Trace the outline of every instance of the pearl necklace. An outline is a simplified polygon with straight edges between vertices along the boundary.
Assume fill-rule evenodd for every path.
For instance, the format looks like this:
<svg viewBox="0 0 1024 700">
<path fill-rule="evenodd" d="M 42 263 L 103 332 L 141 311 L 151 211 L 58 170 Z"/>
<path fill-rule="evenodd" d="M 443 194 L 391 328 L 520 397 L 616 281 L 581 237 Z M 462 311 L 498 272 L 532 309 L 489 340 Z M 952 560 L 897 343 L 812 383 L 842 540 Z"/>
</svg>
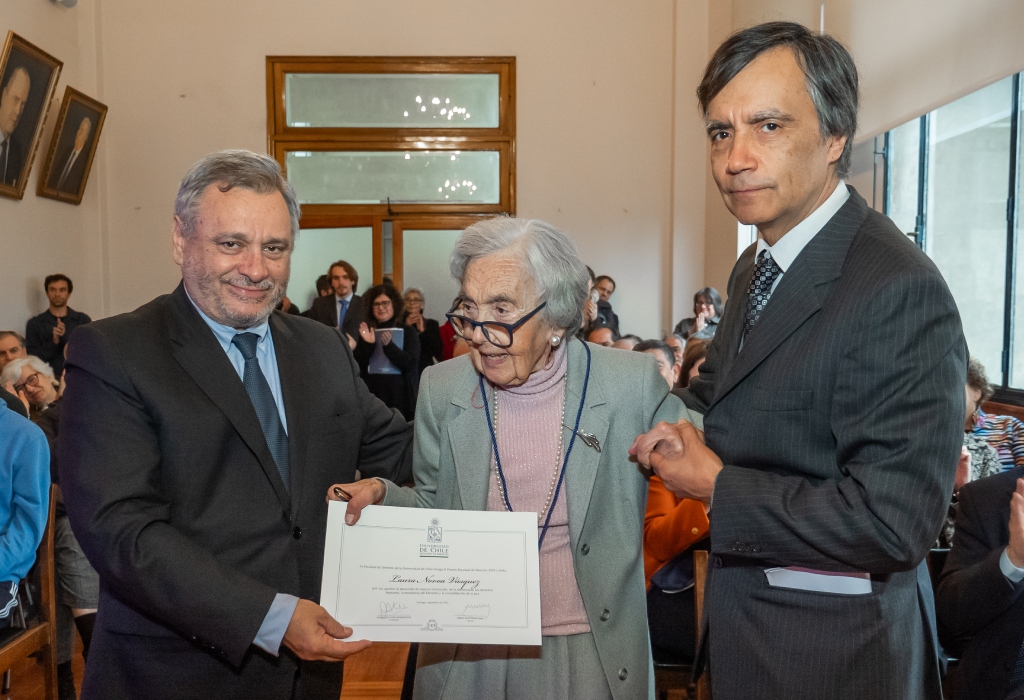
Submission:
<svg viewBox="0 0 1024 700">
<path fill-rule="evenodd" d="M 557 484 L 561 473 L 563 454 L 564 433 L 563 426 L 565 422 L 565 402 L 563 397 L 562 406 L 562 414 L 559 424 L 559 439 L 554 470 L 544 507 L 537 515 L 539 524 L 542 522 L 551 506 Z M 494 460 L 492 469 L 500 496 L 508 512 L 512 512 L 510 501 L 506 493 L 504 480 L 499 472 L 498 461 Z M 498 408 L 498 391 L 494 390 L 493 402 L 494 428 L 496 435 L 499 427 Z M 564 382 L 564 375 L 559 381 Z"/>
</svg>

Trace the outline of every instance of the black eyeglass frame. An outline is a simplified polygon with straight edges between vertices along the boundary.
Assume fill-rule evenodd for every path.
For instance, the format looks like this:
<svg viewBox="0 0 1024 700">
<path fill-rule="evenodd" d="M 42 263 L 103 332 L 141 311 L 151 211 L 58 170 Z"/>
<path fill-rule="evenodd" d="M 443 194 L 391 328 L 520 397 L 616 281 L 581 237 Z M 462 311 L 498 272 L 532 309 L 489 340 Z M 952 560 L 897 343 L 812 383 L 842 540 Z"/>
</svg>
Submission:
<svg viewBox="0 0 1024 700">
<path fill-rule="evenodd" d="M 452 322 L 468 324 L 471 330 L 468 336 L 460 332 L 456 323 L 452 323 L 453 328 L 459 336 L 464 338 L 471 337 L 477 327 L 481 327 L 485 338 L 493 345 L 500 348 L 506 348 L 512 346 L 514 339 L 514 331 L 521 327 L 546 306 L 547 302 L 545 301 L 528 313 L 512 324 L 495 321 L 476 321 L 451 312 L 446 313 L 446 317 Z M 488 325 L 503 327 L 509 335 L 509 342 L 505 344 L 496 343 L 487 330 Z M 461 301 L 456 303 L 453 309 L 459 305 Z"/>
</svg>

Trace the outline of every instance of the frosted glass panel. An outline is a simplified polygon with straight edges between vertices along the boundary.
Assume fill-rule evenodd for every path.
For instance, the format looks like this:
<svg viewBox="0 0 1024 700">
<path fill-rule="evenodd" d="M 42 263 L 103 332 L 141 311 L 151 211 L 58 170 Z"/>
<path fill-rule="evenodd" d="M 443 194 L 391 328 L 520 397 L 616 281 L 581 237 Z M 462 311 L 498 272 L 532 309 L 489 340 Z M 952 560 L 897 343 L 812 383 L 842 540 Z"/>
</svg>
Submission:
<svg viewBox="0 0 1024 700">
<path fill-rule="evenodd" d="M 437 320 L 443 325 L 446 321 L 444 314 L 449 310 L 458 291 L 458 286 L 449 273 L 449 261 L 452 249 L 462 230 L 404 230 L 402 243 L 403 251 L 403 273 L 406 288 L 415 287 L 423 290 L 425 299 L 425 317 Z"/>
<path fill-rule="evenodd" d="M 366 128 L 497 128 L 499 124 L 499 74 L 344 74 L 290 73 L 285 76 L 286 123 L 289 127 Z"/>
<path fill-rule="evenodd" d="M 310 308 L 316 296 L 315 282 L 320 275 L 327 274 L 330 265 L 339 260 L 345 260 L 354 266 L 360 279 L 357 291 L 368 289 L 373 282 L 373 232 L 371 226 L 333 229 L 306 229 L 301 231 L 292 255 L 288 296 L 303 312 Z"/>
<path fill-rule="evenodd" d="M 290 151 L 285 154 L 288 178 L 295 188 L 301 203 L 334 204 L 363 204 L 398 203 L 500 203 L 500 153 L 496 151 L 429 152 L 425 151 Z"/>
<path fill-rule="evenodd" d="M 920 137 L 920 119 L 915 119 L 892 130 L 889 137 L 889 216 L 904 233 L 916 232 L 917 226 L 919 187 Z"/>
</svg>

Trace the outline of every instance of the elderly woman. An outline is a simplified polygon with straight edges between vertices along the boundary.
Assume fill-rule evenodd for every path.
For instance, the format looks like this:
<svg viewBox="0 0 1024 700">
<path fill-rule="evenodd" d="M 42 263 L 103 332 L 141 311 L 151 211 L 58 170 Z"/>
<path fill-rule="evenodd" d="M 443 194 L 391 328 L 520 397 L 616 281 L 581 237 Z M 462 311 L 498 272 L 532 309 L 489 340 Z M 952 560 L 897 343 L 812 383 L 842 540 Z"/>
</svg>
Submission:
<svg viewBox="0 0 1024 700">
<path fill-rule="evenodd" d="M 420 371 L 433 364 L 438 363 L 444 360 L 444 349 L 438 321 L 424 317 L 425 299 L 423 291 L 417 288 L 408 288 L 404 293 L 403 298 L 405 310 L 403 324 L 413 328 L 418 332 L 420 348 Z"/>
<path fill-rule="evenodd" d="M 713 287 L 705 287 L 694 294 L 694 317 L 682 319 L 674 329 L 674 333 L 680 336 L 685 340 L 695 335 L 702 337 L 709 337 L 713 336 L 723 313 L 723 306 L 719 292 Z"/>
<path fill-rule="evenodd" d="M 7 363 L 0 375 L 0 384 L 9 392 L 27 402 L 31 419 L 35 417 L 58 399 L 59 395 L 58 389 L 59 384 L 50 365 L 34 355 Z"/>
<path fill-rule="evenodd" d="M 547 223 L 502 217 L 475 224 L 464 231 L 452 251 L 451 270 L 460 287 L 460 299 L 449 319 L 471 348 L 468 356 L 428 368 L 423 375 L 417 414 L 414 451 L 414 489 L 372 479 L 341 487 L 352 492 L 347 518 L 352 523 L 367 503 L 448 509 L 537 512 L 540 561 L 542 647 L 420 644 L 414 696 L 421 699 L 636 699 L 652 697 L 653 687 L 646 616 L 642 539 L 647 482 L 626 454 L 633 439 L 661 420 L 675 422 L 686 410 L 671 394 L 652 357 L 588 345 L 575 338 L 587 294 L 587 271 L 570 239 Z"/>
</svg>

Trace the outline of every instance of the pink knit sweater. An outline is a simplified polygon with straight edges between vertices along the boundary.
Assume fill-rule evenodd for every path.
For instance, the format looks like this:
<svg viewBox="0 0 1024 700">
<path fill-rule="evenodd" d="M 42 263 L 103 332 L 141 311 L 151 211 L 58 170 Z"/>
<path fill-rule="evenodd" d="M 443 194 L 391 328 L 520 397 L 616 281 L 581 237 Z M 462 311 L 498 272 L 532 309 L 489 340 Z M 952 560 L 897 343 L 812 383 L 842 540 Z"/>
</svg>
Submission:
<svg viewBox="0 0 1024 700">
<path fill-rule="evenodd" d="M 497 392 L 497 439 L 510 502 L 515 511 L 541 512 L 568 445 L 568 430 L 561 455 L 558 450 L 563 414 L 565 379 L 567 371 L 566 350 L 564 344 L 551 354 L 547 366 L 531 375 L 523 386 L 501 387 Z M 539 557 L 542 634 L 552 636 L 588 632 L 590 627 L 574 572 L 568 525 L 567 490 L 564 482 L 555 506 Z M 506 511 L 498 489 L 493 453 L 487 509 L 493 511 Z M 566 415 L 566 424 L 575 418 L 575 406 L 571 417 Z M 538 527 L 538 538 L 543 524 L 542 520 Z"/>
</svg>

